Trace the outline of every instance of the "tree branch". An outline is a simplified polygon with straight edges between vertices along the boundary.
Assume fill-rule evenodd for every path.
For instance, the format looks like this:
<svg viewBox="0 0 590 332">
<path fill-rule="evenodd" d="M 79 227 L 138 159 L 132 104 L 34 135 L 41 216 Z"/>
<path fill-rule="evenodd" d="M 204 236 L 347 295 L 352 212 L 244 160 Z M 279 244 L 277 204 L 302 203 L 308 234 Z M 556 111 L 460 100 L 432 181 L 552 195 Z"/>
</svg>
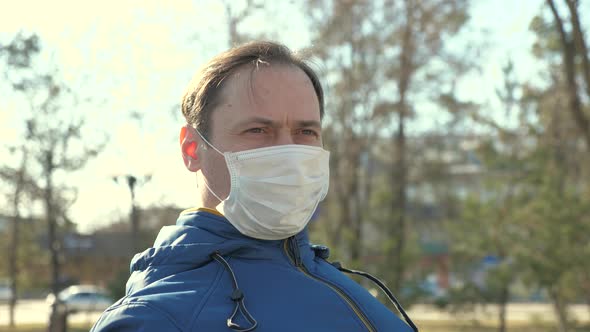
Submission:
<svg viewBox="0 0 590 332">
<path fill-rule="evenodd" d="M 570 13 L 570 18 L 572 25 L 572 30 L 574 42 L 576 48 L 582 59 L 582 64 L 583 74 L 585 82 L 586 92 L 587 96 L 590 97 L 590 62 L 588 56 L 588 50 L 585 41 L 584 35 L 580 24 L 578 12 L 578 8 L 573 0 L 566 0 Z"/>
<path fill-rule="evenodd" d="M 565 31 L 563 21 L 558 13 L 553 0 L 546 0 L 553 14 L 555 20 L 555 24 L 559 33 L 562 46 L 563 64 L 567 82 L 569 98 L 569 108 L 585 140 L 586 140 L 587 146 L 590 150 L 590 121 L 583 112 L 580 99 L 578 93 L 578 88 L 575 76 L 575 48 L 573 43 L 568 37 Z"/>
</svg>

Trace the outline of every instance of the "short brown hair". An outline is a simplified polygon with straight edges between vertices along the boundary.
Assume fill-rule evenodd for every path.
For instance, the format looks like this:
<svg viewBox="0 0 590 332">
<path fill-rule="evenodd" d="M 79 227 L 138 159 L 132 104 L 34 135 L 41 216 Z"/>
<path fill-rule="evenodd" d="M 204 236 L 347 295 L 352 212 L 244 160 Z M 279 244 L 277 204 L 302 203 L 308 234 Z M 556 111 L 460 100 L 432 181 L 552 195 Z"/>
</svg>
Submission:
<svg viewBox="0 0 590 332">
<path fill-rule="evenodd" d="M 281 44 L 268 41 L 255 41 L 235 47 L 216 56 L 199 70 L 189 85 L 182 99 L 181 110 L 188 124 L 195 125 L 202 135 L 208 136 L 209 132 L 211 114 L 215 108 L 219 104 L 220 94 L 224 86 L 225 79 L 243 66 L 249 64 L 255 66 L 260 63 L 293 65 L 303 70 L 312 82 L 320 107 L 320 120 L 324 116 L 324 94 L 318 76 L 303 57 Z"/>
</svg>

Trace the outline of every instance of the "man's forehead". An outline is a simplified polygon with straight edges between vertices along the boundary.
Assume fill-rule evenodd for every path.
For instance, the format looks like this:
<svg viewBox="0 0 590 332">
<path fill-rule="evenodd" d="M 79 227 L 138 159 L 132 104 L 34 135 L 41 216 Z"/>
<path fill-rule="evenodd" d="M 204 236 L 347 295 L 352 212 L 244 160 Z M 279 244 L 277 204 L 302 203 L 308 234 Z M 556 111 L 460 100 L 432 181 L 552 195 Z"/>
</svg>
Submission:
<svg viewBox="0 0 590 332">
<path fill-rule="evenodd" d="M 284 80 L 280 83 L 292 83 L 305 85 L 309 84 L 309 88 L 313 89 L 313 84 L 305 72 L 297 66 L 286 64 L 282 64 L 266 63 L 264 62 L 259 64 L 250 64 L 240 67 L 224 79 L 224 85 L 222 93 L 227 96 L 232 93 L 252 93 L 254 89 L 264 86 L 269 86 L 268 81 L 273 78 L 289 76 L 289 80 Z"/>
<path fill-rule="evenodd" d="M 288 65 L 266 65 L 262 64 L 258 68 L 250 66 L 241 68 L 235 73 L 229 76 L 224 83 L 219 108 L 233 113 L 238 109 L 240 114 L 235 116 L 241 117 L 261 115 L 273 117 L 284 109 L 297 110 L 292 113 L 292 120 L 303 121 L 319 120 L 321 118 L 319 102 L 312 83 L 305 72 L 297 67 Z"/>
</svg>

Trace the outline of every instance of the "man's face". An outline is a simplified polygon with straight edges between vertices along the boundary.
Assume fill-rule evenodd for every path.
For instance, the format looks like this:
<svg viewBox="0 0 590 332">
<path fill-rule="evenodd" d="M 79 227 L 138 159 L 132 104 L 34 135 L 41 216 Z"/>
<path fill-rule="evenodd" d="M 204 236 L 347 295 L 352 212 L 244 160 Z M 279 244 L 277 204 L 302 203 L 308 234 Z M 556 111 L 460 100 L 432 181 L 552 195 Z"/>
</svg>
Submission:
<svg viewBox="0 0 590 332">
<path fill-rule="evenodd" d="M 272 146 L 291 144 L 299 144 L 315 146 L 322 146 L 319 102 L 310 79 L 300 68 L 283 65 L 262 65 L 254 70 L 250 67 L 242 68 L 232 75 L 221 93 L 219 106 L 212 113 L 208 139 L 220 152 L 234 152 Z M 222 200 L 230 194 L 230 180 L 224 157 L 209 147 L 202 141 L 198 150 L 202 172 L 209 186 Z"/>
</svg>

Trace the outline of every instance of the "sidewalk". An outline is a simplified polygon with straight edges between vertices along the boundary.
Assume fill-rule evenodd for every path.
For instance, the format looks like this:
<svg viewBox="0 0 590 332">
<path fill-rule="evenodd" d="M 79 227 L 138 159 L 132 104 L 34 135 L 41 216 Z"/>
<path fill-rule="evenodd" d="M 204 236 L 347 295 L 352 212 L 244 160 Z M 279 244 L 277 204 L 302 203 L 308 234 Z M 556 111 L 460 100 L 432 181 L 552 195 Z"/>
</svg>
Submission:
<svg viewBox="0 0 590 332">
<path fill-rule="evenodd" d="M 440 310 L 435 305 L 419 305 L 413 305 L 407 314 L 415 321 L 436 321 L 440 322 L 449 321 L 469 321 L 476 320 L 484 322 L 494 322 L 498 320 L 498 307 L 494 305 L 479 306 L 472 312 L 462 312 L 452 313 Z M 507 305 L 507 321 L 521 323 L 534 321 L 543 322 L 555 322 L 556 318 L 551 304 L 543 303 L 512 303 Z M 576 304 L 569 307 L 570 313 L 572 318 L 579 322 L 590 322 L 590 306 L 586 305 Z"/>
</svg>

